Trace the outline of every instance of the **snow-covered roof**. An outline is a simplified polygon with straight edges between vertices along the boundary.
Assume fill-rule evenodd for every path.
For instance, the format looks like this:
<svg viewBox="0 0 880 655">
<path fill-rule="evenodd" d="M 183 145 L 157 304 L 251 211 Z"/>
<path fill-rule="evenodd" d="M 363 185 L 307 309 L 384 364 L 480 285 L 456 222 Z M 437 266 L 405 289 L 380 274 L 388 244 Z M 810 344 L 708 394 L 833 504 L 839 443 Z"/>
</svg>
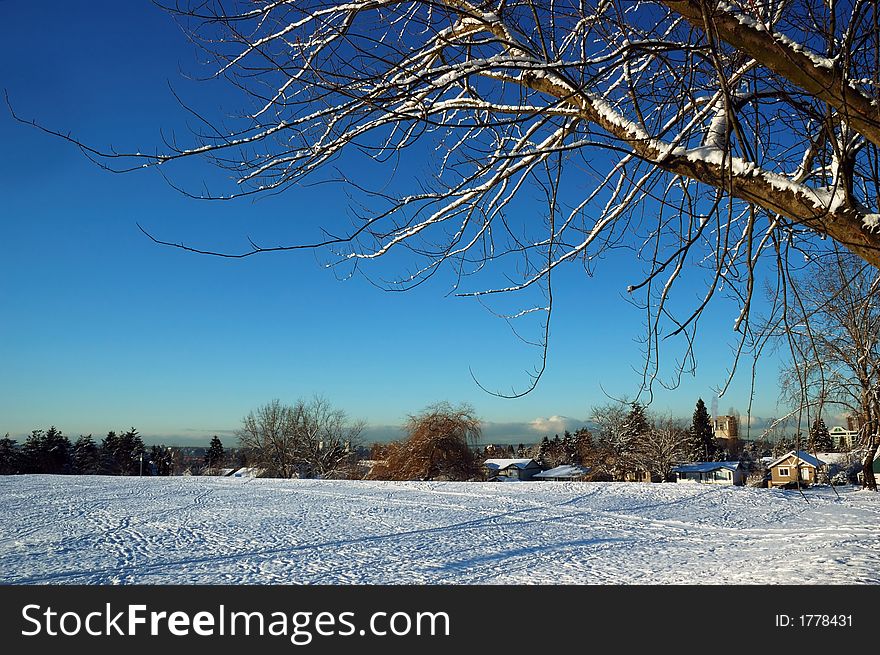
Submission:
<svg viewBox="0 0 880 655">
<path fill-rule="evenodd" d="M 735 470 L 742 465 L 739 461 L 721 461 L 717 462 L 696 462 L 684 464 L 673 467 L 672 472 L 709 472 L 720 469 Z"/>
<path fill-rule="evenodd" d="M 832 452 L 828 453 L 816 453 L 815 456 L 821 461 L 826 464 L 838 464 L 847 461 L 851 457 L 850 453 L 845 453 Z"/>
<path fill-rule="evenodd" d="M 537 466 L 537 462 L 530 458 L 523 458 L 519 459 L 489 459 L 485 460 L 484 464 L 487 468 L 495 470 L 503 470 L 512 467 L 523 469 L 528 467 L 532 464 Z"/>
<path fill-rule="evenodd" d="M 574 465 L 561 465 L 554 468 L 535 474 L 535 478 L 557 478 L 579 477 L 584 475 L 591 471 L 589 467 Z"/>
<path fill-rule="evenodd" d="M 266 469 L 254 467 L 243 467 L 238 469 L 233 473 L 232 473 L 231 477 L 241 477 L 254 478 L 258 477 L 264 473 Z"/>
<path fill-rule="evenodd" d="M 811 466 L 818 468 L 825 465 L 823 461 L 802 450 L 797 451 L 791 451 L 779 457 L 768 465 L 768 467 L 773 467 L 792 456 L 795 456 L 803 462 Z"/>
</svg>

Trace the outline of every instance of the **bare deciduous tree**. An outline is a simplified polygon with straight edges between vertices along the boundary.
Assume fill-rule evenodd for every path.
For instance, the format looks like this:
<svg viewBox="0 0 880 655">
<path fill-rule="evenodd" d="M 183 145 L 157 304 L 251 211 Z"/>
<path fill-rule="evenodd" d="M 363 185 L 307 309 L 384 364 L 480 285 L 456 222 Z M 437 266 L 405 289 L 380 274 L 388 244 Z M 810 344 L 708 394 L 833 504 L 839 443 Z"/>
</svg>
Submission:
<svg viewBox="0 0 880 655">
<path fill-rule="evenodd" d="M 309 401 L 299 400 L 293 405 L 285 405 L 276 399 L 252 411 L 244 418 L 242 427 L 238 433 L 241 446 L 247 452 L 249 464 L 265 469 L 268 476 L 285 478 L 302 477 L 323 477 L 335 471 L 353 457 L 353 449 L 364 426 L 363 422 L 351 422 L 343 410 L 333 408 L 324 398 L 316 397 Z"/>
<path fill-rule="evenodd" d="M 234 188 L 195 196 L 219 198 L 283 191 L 303 182 L 338 182 L 355 195 L 359 216 L 349 232 L 307 242 L 211 254 L 240 258 L 267 251 L 327 247 L 337 263 L 359 268 L 402 250 L 413 259 L 404 274 L 386 284 L 396 290 L 415 286 L 450 264 L 456 293 L 484 298 L 525 294 L 512 317 L 538 319 L 545 361 L 555 271 L 577 263 L 590 275 L 604 253 L 625 248 L 640 266 L 628 290 L 646 312 L 646 385 L 659 374 L 658 355 L 661 338 L 681 334 L 686 351 L 676 371 L 693 367 L 693 338 L 705 307 L 722 290 L 738 300 L 739 352 L 750 343 L 749 320 L 756 280 L 774 266 L 782 289 L 789 258 L 839 243 L 871 265 L 880 265 L 880 149 L 878 0 L 318 0 L 199 1 L 166 7 L 207 54 L 215 77 L 229 79 L 249 105 L 238 118 L 197 115 L 207 125 L 194 143 L 149 154 L 102 151 L 77 142 L 98 162 L 117 172 L 166 165 L 185 158 L 206 158 L 232 173 Z M 703 287 L 694 302 L 670 303 L 674 290 L 688 277 Z M 207 249 L 172 242 L 174 237 L 153 235 L 158 242 L 202 253 Z"/>
<path fill-rule="evenodd" d="M 792 356 L 790 364 L 781 377 L 783 391 L 791 404 L 807 416 L 807 425 L 827 407 L 842 408 L 860 419 L 859 444 L 864 450 L 863 470 L 865 487 L 876 490 L 872 466 L 878 447 L 878 432 L 880 428 L 880 303 L 877 298 L 880 287 L 880 271 L 847 252 L 835 251 L 829 256 L 819 260 L 792 285 L 792 299 L 772 327 L 788 341 Z"/>
<path fill-rule="evenodd" d="M 688 459 L 690 443 L 690 435 L 684 422 L 668 417 L 653 420 L 649 430 L 640 437 L 630 456 L 638 466 L 655 474 L 663 481 L 672 481 L 674 477 L 672 471 L 673 467 Z"/>
</svg>

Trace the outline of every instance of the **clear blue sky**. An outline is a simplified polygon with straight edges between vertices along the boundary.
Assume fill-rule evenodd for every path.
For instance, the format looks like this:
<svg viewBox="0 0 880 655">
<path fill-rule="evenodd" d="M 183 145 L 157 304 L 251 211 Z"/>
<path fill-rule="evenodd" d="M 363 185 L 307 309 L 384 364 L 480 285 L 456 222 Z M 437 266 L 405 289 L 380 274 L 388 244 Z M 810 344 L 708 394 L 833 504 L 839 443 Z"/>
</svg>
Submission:
<svg viewBox="0 0 880 655">
<path fill-rule="evenodd" d="M 136 222 L 171 240 L 217 248 L 244 249 L 247 236 L 282 235 L 291 242 L 320 221 L 337 221 L 346 215 L 345 197 L 318 189 L 293 189 L 278 197 L 221 204 L 192 201 L 175 192 L 156 171 L 115 176 L 100 169 L 69 144 L 14 122 L 4 109 L 0 119 L 0 430 L 19 438 L 31 430 L 55 425 L 71 436 L 136 427 L 149 442 L 206 444 L 215 432 L 229 445 L 244 413 L 273 398 L 291 401 L 317 393 L 371 425 L 369 437 L 391 436 L 406 416 L 435 401 L 470 402 L 488 425 L 487 439 L 523 441 L 584 423 L 591 406 L 608 401 L 602 393 L 633 397 L 640 383 L 642 314 L 622 299 L 627 285 L 639 280 L 625 256 L 610 259 L 592 280 L 573 270 L 557 280 L 549 366 L 537 390 L 518 400 L 499 399 L 481 391 L 471 378 L 471 369 L 488 388 L 506 391 L 526 385 L 540 353 L 523 346 L 504 323 L 475 301 L 447 296 L 442 280 L 403 294 L 385 293 L 358 277 L 343 282 L 312 253 L 267 255 L 240 261 L 221 260 L 156 246 L 137 231 Z M 237 100 L 220 89 L 185 81 L 179 71 L 198 71 L 197 54 L 170 18 L 146 1 L 52 2 L 0 2 L 0 79 L 18 113 L 97 145 L 137 151 L 161 144 L 162 131 L 187 138 L 186 116 L 168 89 L 169 81 L 192 102 L 219 115 Z M 653 410 L 688 417 L 699 395 L 709 404 L 731 361 L 733 310 L 720 304 L 704 321 L 697 378 L 686 378 L 678 390 L 656 393 Z M 777 363 L 771 359 L 759 369 L 753 415 L 777 416 Z M 718 407 L 746 413 L 750 380 L 745 366 Z"/>
</svg>

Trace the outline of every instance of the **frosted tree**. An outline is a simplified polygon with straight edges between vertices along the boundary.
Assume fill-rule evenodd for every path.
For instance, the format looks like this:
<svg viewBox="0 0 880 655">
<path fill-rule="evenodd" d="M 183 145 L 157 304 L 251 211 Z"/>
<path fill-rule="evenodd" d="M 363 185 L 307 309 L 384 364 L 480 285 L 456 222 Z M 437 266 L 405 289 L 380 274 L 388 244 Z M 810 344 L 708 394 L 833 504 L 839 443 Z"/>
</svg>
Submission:
<svg viewBox="0 0 880 655">
<path fill-rule="evenodd" d="M 354 457 L 354 448 L 364 427 L 363 422 L 350 420 L 344 411 L 333 407 L 326 399 L 317 396 L 309 400 L 300 399 L 292 405 L 287 405 L 276 399 L 251 411 L 245 416 L 237 433 L 241 447 L 247 454 L 248 462 L 265 470 L 266 476 L 283 478 L 304 477 L 323 477 L 340 469 Z"/>
<path fill-rule="evenodd" d="M 181 1 L 167 8 L 205 53 L 210 76 L 227 79 L 242 99 L 240 114 L 219 116 L 188 107 L 205 128 L 188 142 L 174 141 L 162 149 L 102 150 L 59 131 L 102 165 L 117 172 L 162 167 L 191 158 L 205 159 L 230 172 L 230 189 L 182 190 L 198 198 L 224 198 L 291 191 L 299 184 L 333 182 L 351 193 L 355 219 L 347 233 L 316 226 L 320 235 L 282 244 L 248 244 L 239 252 L 213 252 L 221 256 L 244 257 L 270 251 L 322 248 L 330 263 L 359 270 L 390 289 L 408 289 L 446 269 L 455 293 L 499 301 L 497 310 L 537 330 L 543 354 L 532 384 L 543 372 L 556 272 L 577 265 L 589 276 L 606 253 L 625 251 L 634 263 L 628 292 L 645 311 L 645 382 L 649 387 L 658 374 L 660 340 L 673 334 L 683 338 L 684 352 L 673 369 L 679 373 L 694 367 L 693 340 L 705 308 L 721 292 L 736 300 L 737 354 L 754 345 L 749 327 L 754 289 L 767 277 L 783 294 L 790 264 L 823 255 L 829 243 L 839 243 L 875 268 L 880 263 L 878 65 L 878 0 L 331 0 Z M 703 289 L 693 301 L 670 302 L 677 287 L 689 278 Z M 146 228 L 156 241 L 200 253 L 211 250 Z M 381 270 L 380 261 L 395 267 L 395 275 Z"/>
<path fill-rule="evenodd" d="M 633 459 L 641 468 L 656 474 L 662 482 L 675 480 L 672 471 L 674 466 L 680 463 L 689 456 L 690 437 L 688 429 L 679 421 L 670 417 L 655 420 L 639 438 L 634 448 Z"/>
<path fill-rule="evenodd" d="M 821 416 L 817 416 L 811 425 L 808 438 L 808 447 L 811 452 L 829 452 L 833 450 L 833 443 L 828 429 L 824 421 Z"/>
</svg>

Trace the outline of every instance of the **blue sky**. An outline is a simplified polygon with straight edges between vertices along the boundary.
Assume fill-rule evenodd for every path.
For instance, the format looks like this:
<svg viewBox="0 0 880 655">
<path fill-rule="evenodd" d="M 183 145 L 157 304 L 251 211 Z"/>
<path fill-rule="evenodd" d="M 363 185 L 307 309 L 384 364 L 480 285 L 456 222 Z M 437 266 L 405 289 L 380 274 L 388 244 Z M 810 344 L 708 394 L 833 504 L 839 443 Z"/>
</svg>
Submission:
<svg viewBox="0 0 880 655">
<path fill-rule="evenodd" d="M 583 423 L 593 405 L 608 402 L 605 394 L 633 397 L 640 383 L 642 314 L 624 300 L 626 286 L 639 280 L 626 256 L 608 258 L 594 279 L 572 270 L 558 279 L 548 368 L 537 390 L 517 400 L 497 398 L 479 389 L 470 371 L 488 388 L 504 391 L 523 388 L 541 353 L 518 342 L 506 324 L 473 300 L 449 296 L 441 279 L 406 293 L 385 293 L 358 276 L 342 282 L 317 253 L 275 254 L 235 261 L 199 256 L 154 245 L 136 229 L 139 222 L 162 238 L 215 248 L 244 249 L 248 236 L 294 240 L 320 221 L 335 223 L 347 214 L 345 197 L 324 188 L 292 189 L 279 197 L 210 204 L 183 197 L 153 171 L 118 176 L 101 170 L 69 144 L 17 123 L 4 110 L 0 126 L 0 429 L 20 438 L 32 429 L 55 425 L 71 436 L 136 427 L 148 442 L 207 444 L 212 434 L 224 435 L 228 446 L 243 414 L 274 397 L 289 401 L 318 393 L 371 426 L 367 438 L 391 437 L 405 417 L 436 401 L 470 402 L 487 425 L 487 440 L 519 442 Z M 0 79 L 18 113 L 94 144 L 134 150 L 161 144 L 162 134 L 188 135 L 186 117 L 167 87 L 170 82 L 191 102 L 221 113 L 236 100 L 221 88 L 187 82 L 179 71 L 198 71 L 196 54 L 172 20 L 146 1 L 0 3 Z M 710 404 L 714 389 L 725 381 L 734 340 L 732 307 L 719 303 L 705 318 L 698 351 L 699 372 L 673 391 L 656 390 L 653 410 L 688 417 L 699 395 Z M 771 357 L 760 366 L 752 414 L 763 418 L 777 415 L 777 363 Z M 747 366 L 717 405 L 746 413 L 750 389 Z M 189 171 L 185 175 L 217 179 L 215 170 Z"/>
</svg>

